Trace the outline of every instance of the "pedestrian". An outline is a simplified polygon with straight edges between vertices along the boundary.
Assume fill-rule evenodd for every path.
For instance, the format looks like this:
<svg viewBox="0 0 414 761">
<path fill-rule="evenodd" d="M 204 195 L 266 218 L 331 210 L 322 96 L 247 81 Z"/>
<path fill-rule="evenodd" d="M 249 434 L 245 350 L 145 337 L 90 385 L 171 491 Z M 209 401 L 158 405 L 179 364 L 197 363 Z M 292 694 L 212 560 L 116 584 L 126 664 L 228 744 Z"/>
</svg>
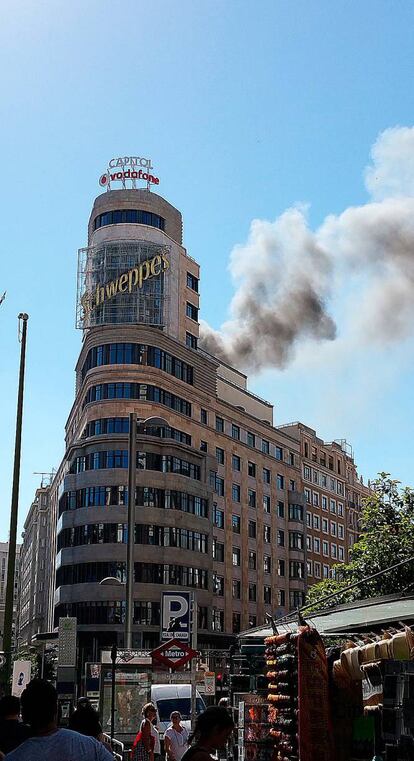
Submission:
<svg viewBox="0 0 414 761">
<path fill-rule="evenodd" d="M 58 703 L 56 690 L 52 684 L 42 679 L 35 679 L 30 682 L 22 694 L 21 701 L 23 720 L 29 724 L 32 734 L 30 738 L 25 740 L 18 748 L 6 755 L 6 761 L 80 761 L 113 761 L 113 755 L 104 746 L 94 738 L 85 736 L 68 729 L 59 729 L 57 723 Z"/>
<path fill-rule="evenodd" d="M 19 746 L 25 740 L 30 736 L 30 728 L 21 722 L 20 717 L 20 701 L 18 697 L 12 696 L 5 696 L 0 699 L 0 751 L 5 754 L 10 752 Z"/>
<path fill-rule="evenodd" d="M 101 742 L 103 734 L 102 726 L 99 720 L 99 716 L 97 712 L 93 707 L 88 699 L 84 697 L 80 697 L 77 703 L 77 707 L 70 717 L 69 722 L 69 729 L 84 735 L 93 737 Z"/>
<path fill-rule="evenodd" d="M 179 711 L 173 711 L 170 716 L 171 723 L 164 733 L 164 745 L 168 761 L 181 761 L 182 758 L 188 747 L 189 733 L 185 726 L 181 724 L 182 717 Z"/>
<path fill-rule="evenodd" d="M 234 728 L 234 723 L 232 718 L 227 709 L 221 706 L 211 706 L 197 717 L 193 734 L 190 737 L 190 741 L 194 741 L 182 757 L 182 761 L 211 761 L 213 753 L 218 750 L 225 747 L 228 740 Z"/>
<path fill-rule="evenodd" d="M 134 761 L 154 761 L 156 753 L 160 754 L 160 743 L 158 730 L 154 727 L 153 722 L 157 715 L 156 706 L 152 703 L 146 703 L 142 709 L 142 719 L 139 731 L 136 736 L 131 751 L 131 759 Z M 158 736 L 158 747 L 156 742 Z"/>
</svg>

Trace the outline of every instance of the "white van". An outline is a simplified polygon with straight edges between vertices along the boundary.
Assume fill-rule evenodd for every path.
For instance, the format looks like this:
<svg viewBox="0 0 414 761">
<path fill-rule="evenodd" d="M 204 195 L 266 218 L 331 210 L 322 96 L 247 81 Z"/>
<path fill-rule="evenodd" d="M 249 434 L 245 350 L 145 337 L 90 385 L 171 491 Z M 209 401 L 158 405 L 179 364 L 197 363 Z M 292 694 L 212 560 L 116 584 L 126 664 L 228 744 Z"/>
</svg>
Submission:
<svg viewBox="0 0 414 761">
<path fill-rule="evenodd" d="M 170 716 L 173 711 L 179 711 L 182 717 L 182 722 L 189 732 L 191 731 L 191 684 L 157 684 L 151 686 L 151 702 L 157 707 L 157 726 L 160 733 L 160 738 L 162 739 L 165 731 L 170 723 Z M 204 711 L 206 707 L 203 699 L 198 691 L 196 693 L 196 711 L 197 715 Z"/>
</svg>

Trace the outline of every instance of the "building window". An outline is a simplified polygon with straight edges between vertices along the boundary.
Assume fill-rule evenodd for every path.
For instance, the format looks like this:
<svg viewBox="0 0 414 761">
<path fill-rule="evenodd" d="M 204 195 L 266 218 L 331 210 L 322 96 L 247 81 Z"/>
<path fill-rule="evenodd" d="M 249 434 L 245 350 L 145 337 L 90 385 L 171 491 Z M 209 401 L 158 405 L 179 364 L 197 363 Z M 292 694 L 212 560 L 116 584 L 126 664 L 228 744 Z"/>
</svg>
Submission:
<svg viewBox="0 0 414 761">
<path fill-rule="evenodd" d="M 251 570 L 256 570 L 256 552 L 251 550 L 250 550 L 248 554 L 248 569 Z"/>
<path fill-rule="evenodd" d="M 312 514 L 309 512 L 307 512 L 306 515 L 306 523 L 308 528 L 312 528 Z"/>
<path fill-rule="evenodd" d="M 224 611 L 213 608 L 212 613 L 212 627 L 213 631 L 222 632 L 224 631 Z"/>
<path fill-rule="evenodd" d="M 329 566 L 324 564 L 323 567 L 323 578 L 329 578 Z"/>
<path fill-rule="evenodd" d="M 233 533 L 240 534 L 241 530 L 241 520 L 240 516 L 234 515 L 232 515 L 232 527 Z"/>
<path fill-rule="evenodd" d="M 198 288 L 199 282 L 198 278 L 189 272 L 187 272 L 187 287 L 198 293 Z"/>
<path fill-rule="evenodd" d="M 277 545 L 281 547 L 284 547 L 284 531 L 279 529 L 277 532 Z"/>
<path fill-rule="evenodd" d="M 213 559 L 217 562 L 224 562 L 224 544 L 219 542 L 214 538 L 213 539 L 212 547 L 213 549 Z"/>
<path fill-rule="evenodd" d="M 318 515 L 314 514 L 313 517 L 313 529 L 319 531 L 320 529 L 320 519 Z"/>
<path fill-rule="evenodd" d="M 189 302 L 187 302 L 186 305 L 186 316 L 195 321 L 198 321 L 198 309 L 196 306 Z"/>
<path fill-rule="evenodd" d="M 264 555 L 263 562 L 263 567 L 264 573 L 269 574 L 271 573 L 271 557 L 266 555 Z"/>
<path fill-rule="evenodd" d="M 318 471 L 314 470 L 313 471 L 313 483 L 318 484 L 319 482 L 319 476 Z"/>
<path fill-rule="evenodd" d="M 98 229 L 103 226 L 122 223 L 126 223 L 141 224 L 155 227 L 164 230 L 165 228 L 165 219 L 158 215 L 148 211 L 133 209 L 123 209 L 110 211 L 99 214 L 94 220 L 94 230 Z"/>
<path fill-rule="evenodd" d="M 327 479 L 326 475 L 322 474 L 320 476 L 320 485 L 324 488 L 328 487 L 327 486 Z"/>
<path fill-rule="evenodd" d="M 232 629 L 234 634 L 236 634 L 240 632 L 241 628 L 241 614 L 239 613 L 233 612 L 232 617 Z"/>
<path fill-rule="evenodd" d="M 277 594 L 278 596 L 278 605 L 282 607 L 286 606 L 285 605 L 285 591 L 283 590 L 278 590 Z"/>
<path fill-rule="evenodd" d="M 216 416 L 216 421 L 215 419 L 216 426 L 215 424 L 216 430 L 216 431 L 224 433 L 224 419 L 218 416 Z"/>
<path fill-rule="evenodd" d="M 313 539 L 313 549 L 315 554 L 320 554 L 320 539 L 315 537 Z"/>
<path fill-rule="evenodd" d="M 269 469 L 265 468 L 263 468 L 263 482 L 267 484 L 270 484 L 271 480 L 271 473 Z"/>
<path fill-rule="evenodd" d="M 311 551 L 312 549 L 312 537 L 309 535 L 307 535 L 306 540 L 307 550 Z"/>
<path fill-rule="evenodd" d="M 324 556 L 329 556 L 329 545 L 327 541 L 323 541 L 322 543 L 323 553 Z"/>
<path fill-rule="evenodd" d="M 303 534 L 299 532 L 289 532 L 289 549 L 304 550 Z"/>
<path fill-rule="evenodd" d="M 255 478 L 256 476 L 256 465 L 253 463 L 249 461 L 248 464 L 248 473 L 249 477 L 251 477 Z"/>
<path fill-rule="evenodd" d="M 331 556 L 333 559 L 337 559 L 337 545 L 333 543 L 331 543 Z"/>
<path fill-rule="evenodd" d="M 240 471 L 241 469 L 241 460 L 239 456 L 233 454 L 232 457 L 232 469 L 235 471 Z"/>
<path fill-rule="evenodd" d="M 233 547 L 232 552 L 232 562 L 233 566 L 240 566 L 241 562 L 241 552 L 240 548 L 236 547 Z"/>
<path fill-rule="evenodd" d="M 108 399 L 137 399 L 141 401 L 152 401 L 158 403 L 184 415 L 191 418 L 191 403 L 186 400 L 159 387 L 147 384 L 140 383 L 118 382 L 98 384 L 90 387 L 85 396 L 82 407 L 83 408 L 88 404 L 102 401 Z"/>
<path fill-rule="evenodd" d="M 197 349 L 198 343 L 198 338 L 194 335 L 191 333 L 187 331 L 186 334 L 186 346 L 189 348 L 193 349 Z"/>
<path fill-rule="evenodd" d="M 233 502 L 240 502 L 240 485 L 238 484 L 233 484 L 232 487 L 232 498 Z"/>
<path fill-rule="evenodd" d="M 240 580 L 233 579 L 232 582 L 232 595 L 233 599 L 240 599 L 241 595 L 241 584 Z"/>
<path fill-rule="evenodd" d="M 315 562 L 314 565 L 314 576 L 317 578 L 321 578 L 321 565 L 319 562 Z"/>
<path fill-rule="evenodd" d="M 301 607 L 303 605 L 304 597 L 303 593 L 299 591 L 295 590 L 294 591 L 290 591 L 289 595 L 290 607 L 292 609 L 297 609 Z"/>
<path fill-rule="evenodd" d="M 89 370 L 95 367 L 107 365 L 143 365 L 157 368 L 189 384 L 193 385 L 193 367 L 158 347 L 150 345 L 126 342 L 103 344 L 89 350 L 81 372 L 83 380 Z"/>
<path fill-rule="evenodd" d="M 201 412 L 200 417 L 201 423 L 207 425 L 208 421 L 208 414 L 206 410 L 202 408 L 201 407 Z"/>
<path fill-rule="evenodd" d="M 336 504 L 335 500 L 331 499 L 330 502 L 330 509 L 331 513 L 336 513 Z"/>
<path fill-rule="evenodd" d="M 214 575 L 213 580 L 213 590 L 215 595 L 218 596 L 224 596 L 224 577 L 216 575 Z"/>
<path fill-rule="evenodd" d="M 218 464 L 224 465 L 224 459 L 225 457 L 224 450 L 221 448 L 216 447 L 216 457 Z"/>
<path fill-rule="evenodd" d="M 335 522 L 331 521 L 330 524 L 330 530 L 331 536 L 336 537 L 337 530 L 337 526 Z"/>
<path fill-rule="evenodd" d="M 311 504 L 311 491 L 308 489 L 306 488 L 304 489 L 305 497 L 307 504 Z"/>
<path fill-rule="evenodd" d="M 220 477 L 216 476 L 216 493 L 220 496 L 224 496 L 224 479 Z"/>
<path fill-rule="evenodd" d="M 344 527 L 343 525 L 338 523 L 338 538 L 343 539 L 344 537 Z"/>
<path fill-rule="evenodd" d="M 311 480 L 311 470 L 309 466 L 305 465 L 304 468 L 304 479 L 309 480 Z"/>
<path fill-rule="evenodd" d="M 252 448 L 256 447 L 255 446 L 255 436 L 253 433 L 249 432 L 247 432 L 247 445 Z"/>
<path fill-rule="evenodd" d="M 338 558 L 340 561 L 344 561 L 344 551 L 343 547 L 340 546 L 338 549 Z"/>
<path fill-rule="evenodd" d="M 270 446 L 269 441 L 262 439 L 261 449 L 264 454 L 269 454 L 270 452 Z"/>
<path fill-rule="evenodd" d="M 290 504 L 289 507 L 289 520 L 294 521 L 303 522 L 303 506 L 295 504 Z"/>
<path fill-rule="evenodd" d="M 270 543 L 271 541 L 271 528 L 269 525 L 265 524 L 263 528 L 263 532 L 264 542 L 266 543 Z"/>
<path fill-rule="evenodd" d="M 289 562 L 289 577 L 292 579 L 300 579 L 304 578 L 304 563 L 295 560 Z"/>
<path fill-rule="evenodd" d="M 285 507 L 283 502 L 282 501 L 278 501 L 278 517 L 280 518 L 284 518 L 285 514 Z"/>
<path fill-rule="evenodd" d="M 208 445 L 206 441 L 202 441 L 201 439 L 200 444 L 200 451 L 205 452 L 209 451 L 208 450 Z"/>
<path fill-rule="evenodd" d="M 343 517 L 344 513 L 344 508 L 343 503 L 339 502 L 337 504 L 337 513 L 339 517 Z"/>
<path fill-rule="evenodd" d="M 326 534 L 328 533 L 328 520 L 324 518 L 322 518 L 322 532 Z"/>
<path fill-rule="evenodd" d="M 264 512 L 268 513 L 269 515 L 271 512 L 271 499 L 269 495 L 263 495 L 263 506 Z"/>
<path fill-rule="evenodd" d="M 280 474 L 277 474 L 277 489 L 283 490 L 284 488 L 284 476 Z"/>
<path fill-rule="evenodd" d="M 312 570 L 312 562 L 308 560 L 306 564 L 307 568 L 307 575 L 308 577 L 313 575 Z"/>
<path fill-rule="evenodd" d="M 256 493 L 254 490 L 248 489 L 248 506 L 252 508 L 256 508 Z"/>
<path fill-rule="evenodd" d="M 281 447 L 277 446 L 275 448 L 275 456 L 277 460 L 283 461 L 283 450 Z"/>
<path fill-rule="evenodd" d="M 250 602 L 256 602 L 257 598 L 257 589 L 256 584 L 252 583 L 249 583 L 248 592 L 248 598 Z"/>
<path fill-rule="evenodd" d="M 256 522 L 251 520 L 249 520 L 248 523 L 248 537 L 254 539 L 256 538 Z"/>
<path fill-rule="evenodd" d="M 240 440 L 240 427 L 234 424 L 232 424 L 231 433 L 231 435 L 233 439 Z"/>
<path fill-rule="evenodd" d="M 289 464 L 292 466 L 296 465 L 295 464 L 295 456 L 293 452 L 289 452 Z"/>
<path fill-rule="evenodd" d="M 317 492 L 313 492 L 313 505 L 315 506 L 319 506 L 319 494 Z"/>
<path fill-rule="evenodd" d="M 327 502 L 327 498 L 326 496 L 322 496 L 322 508 L 323 510 L 327 510 L 328 508 Z"/>
<path fill-rule="evenodd" d="M 294 480 L 290 479 L 289 482 L 289 490 L 294 491 L 295 491 L 295 485 L 296 485 Z"/>
<path fill-rule="evenodd" d="M 223 529 L 224 527 L 224 513 L 222 510 L 218 509 L 216 504 L 214 504 L 213 509 L 213 519 L 214 525 L 218 528 Z"/>
</svg>

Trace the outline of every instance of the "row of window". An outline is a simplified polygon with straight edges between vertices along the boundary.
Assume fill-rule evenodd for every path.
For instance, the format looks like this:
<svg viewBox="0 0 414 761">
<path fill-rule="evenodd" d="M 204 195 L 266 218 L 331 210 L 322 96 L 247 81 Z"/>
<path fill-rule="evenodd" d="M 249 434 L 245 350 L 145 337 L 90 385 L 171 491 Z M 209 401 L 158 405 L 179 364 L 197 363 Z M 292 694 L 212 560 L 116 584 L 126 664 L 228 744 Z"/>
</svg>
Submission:
<svg viewBox="0 0 414 761">
<path fill-rule="evenodd" d="M 334 568 L 333 570 L 328 564 L 322 564 L 316 561 L 307 561 L 307 575 L 312 576 L 318 579 L 325 578 L 323 579 L 332 578 L 335 576 Z"/>
<path fill-rule="evenodd" d="M 204 553 L 208 553 L 208 538 L 206 534 L 182 528 L 168 527 L 161 527 L 156 525 L 136 524 L 135 529 L 135 544 L 168 547 L 174 547 Z M 127 543 L 127 524 L 119 523 L 112 523 L 108 524 L 97 523 L 63 529 L 59 534 L 57 543 L 58 551 L 64 548 L 88 545 L 112 543 Z"/>
<path fill-rule="evenodd" d="M 75 616 L 79 625 L 99 625 L 125 624 L 126 601 L 103 602 L 91 601 L 62 604 L 55 608 L 55 624 L 58 625 L 59 617 Z M 149 601 L 134 601 L 133 623 L 138 625 L 159 626 L 160 622 L 160 603 Z M 203 606 L 198 606 L 198 629 L 207 629 L 208 613 L 207 608 Z"/>
<path fill-rule="evenodd" d="M 341 546 L 339 546 L 335 543 L 330 543 L 325 540 L 321 540 L 315 536 L 314 538 L 307 536 L 307 549 L 314 552 L 316 554 L 320 554 L 322 549 L 322 554 L 326 557 L 330 557 L 335 560 L 344 561 L 344 548 Z"/>
<path fill-rule="evenodd" d="M 156 402 L 187 416 L 191 418 L 191 403 L 186 400 L 159 387 L 146 384 L 123 382 L 117 383 L 105 383 L 94 385 L 87 392 L 83 404 L 83 409 L 88 403 L 111 399 L 133 399 L 141 401 L 149 401 Z"/>
<path fill-rule="evenodd" d="M 215 431 L 227 434 L 237 441 L 243 441 L 252 449 L 259 447 L 260 440 L 260 448 L 263 453 L 275 457 L 276 460 L 285 461 L 291 465 L 295 465 L 295 455 L 292 451 L 285 452 L 283 448 L 279 446 L 271 444 L 268 440 L 260 439 L 253 432 L 247 431 L 242 431 L 241 427 L 236 424 L 226 421 L 222 416 L 215 415 Z M 200 419 L 203 424 L 209 425 L 209 418 L 208 411 L 202 408 L 200 415 Z"/>
<path fill-rule="evenodd" d="M 220 476 L 214 471 L 210 471 L 210 485 L 219 496 L 225 496 L 225 483 L 224 478 Z M 247 503 L 249 507 L 257 508 L 257 492 L 253 489 L 247 488 Z M 292 516 L 289 515 L 290 520 L 303 520 L 303 507 L 300 505 L 292 504 Z M 242 500 L 241 493 L 241 485 L 237 483 L 232 483 L 232 501 L 239 504 Z M 263 507 L 266 512 L 270 513 L 271 509 L 271 499 L 270 495 L 263 495 Z M 281 475 L 277 473 L 276 480 L 276 489 L 283 490 L 285 486 L 285 478 Z"/>
<path fill-rule="evenodd" d="M 163 230 L 165 229 L 165 219 L 155 213 L 143 210 L 131 209 L 125 209 L 123 210 L 116 210 L 105 212 L 96 216 L 94 220 L 94 230 L 95 230 L 101 227 L 113 224 L 130 223 L 148 225 Z"/>
<path fill-rule="evenodd" d="M 86 426 L 82 434 L 82 438 L 86 438 L 106 434 L 118 434 L 129 433 L 129 418 L 116 417 L 110 418 L 101 418 L 90 421 Z M 150 436 L 168 439 L 172 439 L 181 443 L 191 446 L 191 436 L 183 431 L 167 426 L 155 427 L 157 428 L 145 427 L 145 433 Z"/>
<path fill-rule="evenodd" d="M 213 580 L 213 591 L 216 596 L 224 596 L 225 583 L 224 576 L 214 575 Z M 257 602 L 257 585 L 254 583 L 248 583 L 248 598 L 249 602 Z M 241 584 L 240 580 L 234 580 L 232 582 L 232 595 L 233 599 L 241 599 Z M 266 604 L 272 604 L 272 589 L 270 585 L 264 585 L 263 590 L 263 602 Z"/>
<path fill-rule="evenodd" d="M 163 350 L 157 347 L 144 344 L 128 343 L 109 343 L 90 348 L 82 368 L 82 380 L 90 369 L 100 366 L 119 364 L 134 364 L 153 367 L 160 369 L 169 374 L 192 385 L 193 381 L 193 367 Z"/>
<path fill-rule="evenodd" d="M 329 504 L 329 508 L 331 513 L 338 514 L 339 518 L 344 516 L 344 506 L 343 502 L 337 502 L 333 499 L 328 499 L 325 495 L 321 495 L 315 491 L 311 492 L 311 490 L 305 487 L 304 491 L 306 500 L 307 503 L 317 507 L 321 506 L 322 510 L 328 510 L 328 502 Z"/>
<path fill-rule="evenodd" d="M 179 491 L 166 489 L 160 489 L 152 487 L 143 487 L 137 486 L 136 490 L 135 505 L 143 507 L 152 507 L 179 510 L 201 517 L 208 517 L 208 500 L 198 496 Z M 100 506 L 127 505 L 128 499 L 128 488 L 119 484 L 118 486 L 95 486 L 64 492 L 59 502 L 59 515 L 68 510 Z"/>
<path fill-rule="evenodd" d="M 212 615 L 212 627 L 214 631 L 221 632 L 225 632 L 224 617 L 224 610 L 213 608 Z M 289 594 L 289 606 L 290 610 L 296 610 L 302 606 L 303 606 L 305 599 L 305 594 L 299 591 L 293 590 Z M 241 630 L 241 613 L 237 612 L 232 612 L 232 632 L 237 635 Z M 277 605 L 281 607 L 285 607 L 285 590 L 277 590 Z M 257 618 L 254 614 L 249 614 L 249 627 L 255 627 L 257 624 Z"/>
<path fill-rule="evenodd" d="M 332 471 L 335 470 L 334 458 L 333 455 L 328 455 L 328 459 L 323 449 L 318 452 L 317 446 L 311 445 L 305 441 L 304 444 L 304 456 L 307 458 L 312 460 L 312 462 L 319 462 L 322 466 L 327 467 Z M 336 466 L 338 474 L 341 474 L 342 466 L 341 459 L 337 458 L 336 462 Z"/>
<path fill-rule="evenodd" d="M 315 514 L 308 513 L 307 514 L 307 526 L 316 530 L 322 530 L 323 533 L 328 534 L 330 533 L 332 537 L 337 537 L 340 539 L 344 539 L 344 525 L 340 523 L 336 523 L 335 521 L 328 521 L 328 519 L 324 518 L 321 519 L 319 515 Z"/>
<path fill-rule="evenodd" d="M 157 584 L 179 586 L 187 586 L 202 589 L 208 589 L 208 572 L 202 569 L 171 564 L 134 563 L 134 581 L 138 583 Z M 90 583 L 98 583 L 106 577 L 114 577 L 122 582 L 126 582 L 126 562 L 103 561 L 61 566 L 56 572 L 56 586 Z"/>
<path fill-rule="evenodd" d="M 335 479 L 305 465 L 304 468 L 304 479 L 313 482 L 313 483 L 337 493 L 339 495 L 344 496 L 344 486 L 343 482 Z"/>
<path fill-rule="evenodd" d="M 137 452 L 136 457 L 136 469 L 145 470 L 159 471 L 163 473 L 173 473 L 183 475 L 196 480 L 200 480 L 200 466 L 171 455 L 162 455 L 150 452 Z M 121 468 L 128 468 L 128 450 L 103 450 L 105 451 L 94 452 L 74 458 L 69 472 L 73 474 L 78 474 L 90 470 Z"/>
</svg>

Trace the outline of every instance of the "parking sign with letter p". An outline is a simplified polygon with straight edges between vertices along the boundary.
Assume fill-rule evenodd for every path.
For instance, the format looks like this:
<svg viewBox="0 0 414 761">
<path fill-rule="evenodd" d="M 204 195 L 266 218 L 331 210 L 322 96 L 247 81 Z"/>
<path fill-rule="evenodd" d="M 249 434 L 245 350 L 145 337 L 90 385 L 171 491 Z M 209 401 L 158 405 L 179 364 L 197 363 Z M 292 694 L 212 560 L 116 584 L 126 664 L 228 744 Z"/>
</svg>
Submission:
<svg viewBox="0 0 414 761">
<path fill-rule="evenodd" d="M 161 608 L 162 612 L 161 627 L 161 641 L 166 641 L 174 638 L 183 642 L 190 642 L 190 592 L 162 592 L 162 599 Z"/>
</svg>

